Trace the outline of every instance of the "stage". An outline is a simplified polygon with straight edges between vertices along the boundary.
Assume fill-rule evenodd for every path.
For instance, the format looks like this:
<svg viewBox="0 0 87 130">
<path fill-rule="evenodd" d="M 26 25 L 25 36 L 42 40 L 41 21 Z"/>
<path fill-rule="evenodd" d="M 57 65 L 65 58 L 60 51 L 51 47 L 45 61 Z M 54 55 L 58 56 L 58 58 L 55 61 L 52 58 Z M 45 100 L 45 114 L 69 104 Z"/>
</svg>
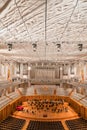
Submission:
<svg viewBox="0 0 87 130">
<path fill-rule="evenodd" d="M 15 116 L 28 119 L 30 119 L 34 120 L 32 119 L 37 120 L 65 120 L 75 118 L 79 117 L 78 116 L 78 114 L 69 106 L 68 105 L 69 104 L 65 103 L 65 107 L 67 105 L 67 111 L 57 112 L 53 112 L 49 110 L 49 111 L 38 110 L 37 112 L 37 110 L 33 108 L 33 111 L 32 109 L 27 103 L 26 101 L 25 103 L 23 103 L 24 110 L 22 111 L 16 111 L 12 114 Z"/>
</svg>

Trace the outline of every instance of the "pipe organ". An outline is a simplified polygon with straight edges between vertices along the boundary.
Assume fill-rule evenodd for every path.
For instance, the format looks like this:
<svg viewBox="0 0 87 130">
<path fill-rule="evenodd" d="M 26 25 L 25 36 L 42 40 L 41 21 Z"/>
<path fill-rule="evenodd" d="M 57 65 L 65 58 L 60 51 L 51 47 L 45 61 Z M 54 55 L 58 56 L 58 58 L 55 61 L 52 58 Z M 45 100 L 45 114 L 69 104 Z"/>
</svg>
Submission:
<svg viewBox="0 0 87 130">
<path fill-rule="evenodd" d="M 35 78 L 36 78 L 39 79 L 37 78 L 44 79 L 55 79 L 55 70 L 53 69 L 36 69 L 35 72 Z"/>
</svg>

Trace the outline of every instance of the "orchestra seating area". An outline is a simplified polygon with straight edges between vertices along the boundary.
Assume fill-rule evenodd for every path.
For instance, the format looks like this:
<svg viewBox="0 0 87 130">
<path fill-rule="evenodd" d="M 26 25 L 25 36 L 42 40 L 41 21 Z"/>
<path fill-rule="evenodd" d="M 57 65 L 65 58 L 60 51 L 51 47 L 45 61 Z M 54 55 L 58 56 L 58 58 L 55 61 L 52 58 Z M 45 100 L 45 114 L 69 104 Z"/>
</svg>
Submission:
<svg viewBox="0 0 87 130">
<path fill-rule="evenodd" d="M 61 122 L 62 121 L 55 121 L 51 122 L 45 121 L 30 121 L 28 126 L 27 129 L 28 130 L 65 130 Z"/>
<path fill-rule="evenodd" d="M 21 119 L 9 116 L 9 117 L 4 120 L 0 123 L 0 130 L 21 130 L 25 123 L 25 120 L 23 119 Z"/>
<path fill-rule="evenodd" d="M 66 107 L 63 99 L 54 99 L 56 100 L 50 99 L 31 99 L 33 100 L 28 100 L 27 102 L 30 107 L 31 105 L 32 110 L 41 110 L 46 111 L 55 112 L 60 113 L 58 112 L 63 112 L 63 111 L 67 112 L 68 110 L 67 105 Z M 33 112 L 34 112 L 35 111 L 33 111 Z"/>
<path fill-rule="evenodd" d="M 77 118 L 79 119 L 67 120 L 65 121 L 69 129 L 70 130 L 87 130 L 87 120 L 86 120 L 82 118 Z"/>
</svg>

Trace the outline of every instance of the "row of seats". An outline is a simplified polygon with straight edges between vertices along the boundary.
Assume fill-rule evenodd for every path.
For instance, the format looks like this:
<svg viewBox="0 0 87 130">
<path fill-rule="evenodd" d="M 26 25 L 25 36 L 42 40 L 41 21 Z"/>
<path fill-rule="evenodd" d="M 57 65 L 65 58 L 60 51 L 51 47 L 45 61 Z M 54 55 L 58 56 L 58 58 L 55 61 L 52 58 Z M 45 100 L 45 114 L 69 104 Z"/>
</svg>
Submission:
<svg viewBox="0 0 87 130">
<path fill-rule="evenodd" d="M 12 99 L 7 98 L 9 97 L 3 96 L 0 98 L 0 108 L 8 104 L 11 100 Z"/>
<path fill-rule="evenodd" d="M 87 130 L 87 120 L 86 120 L 82 118 L 78 118 L 78 119 L 69 120 L 65 121 L 69 129 L 70 130 Z"/>
<path fill-rule="evenodd" d="M 20 96 L 18 92 L 14 92 L 10 93 L 6 96 L 8 96 L 13 99 L 18 98 Z"/>
<path fill-rule="evenodd" d="M 25 122 L 25 120 L 23 119 L 21 119 L 9 116 L 9 117 L 4 120 L 0 123 L 0 130 L 21 130 Z"/>
<path fill-rule="evenodd" d="M 28 125 L 26 129 L 27 130 L 65 130 L 61 122 L 62 121 L 37 121 L 31 120 Z M 21 130 L 25 123 L 25 120 L 23 119 L 21 119 L 9 116 L 9 117 L 4 120 L 0 123 L 0 130 Z M 87 130 L 87 120 L 86 120 L 82 118 L 76 118 L 78 119 L 66 120 L 65 122 L 69 129 L 70 130 Z"/>
<path fill-rule="evenodd" d="M 87 107 L 87 98 L 83 98 L 85 99 L 80 100 L 80 103 L 86 107 Z"/>
<path fill-rule="evenodd" d="M 78 101 L 83 105 L 87 107 L 87 98 L 85 97 L 84 99 L 84 95 L 82 95 L 78 93 L 72 93 L 74 94 L 70 97 Z M 83 99 L 82 100 L 82 98 L 83 98 Z"/>
<path fill-rule="evenodd" d="M 62 121 L 54 121 L 50 122 L 42 121 L 30 121 L 28 125 L 27 130 L 65 130 L 61 122 Z"/>
<path fill-rule="evenodd" d="M 20 96 L 17 92 L 13 92 L 9 94 L 8 94 L 5 96 L 0 97 L 0 108 L 1 108 L 6 105 L 14 99 L 18 98 Z"/>
</svg>

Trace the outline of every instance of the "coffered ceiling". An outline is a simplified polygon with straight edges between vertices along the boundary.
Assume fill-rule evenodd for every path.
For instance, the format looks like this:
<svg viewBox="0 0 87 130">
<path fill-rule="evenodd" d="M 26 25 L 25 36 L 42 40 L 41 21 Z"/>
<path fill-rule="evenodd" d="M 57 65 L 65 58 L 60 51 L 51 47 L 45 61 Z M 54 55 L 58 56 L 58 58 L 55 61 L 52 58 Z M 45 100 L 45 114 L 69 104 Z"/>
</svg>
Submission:
<svg viewBox="0 0 87 130">
<path fill-rule="evenodd" d="M 0 3 L 0 58 L 2 61 L 2 57 L 10 61 L 29 62 L 27 61 L 45 60 L 57 62 L 65 61 L 82 60 L 86 60 L 87 58 L 87 0 L 1 0 Z M 12 48 L 9 52 L 9 44 L 12 45 Z M 79 44 L 82 45 L 82 49 L 80 51 L 79 48 Z"/>
</svg>

